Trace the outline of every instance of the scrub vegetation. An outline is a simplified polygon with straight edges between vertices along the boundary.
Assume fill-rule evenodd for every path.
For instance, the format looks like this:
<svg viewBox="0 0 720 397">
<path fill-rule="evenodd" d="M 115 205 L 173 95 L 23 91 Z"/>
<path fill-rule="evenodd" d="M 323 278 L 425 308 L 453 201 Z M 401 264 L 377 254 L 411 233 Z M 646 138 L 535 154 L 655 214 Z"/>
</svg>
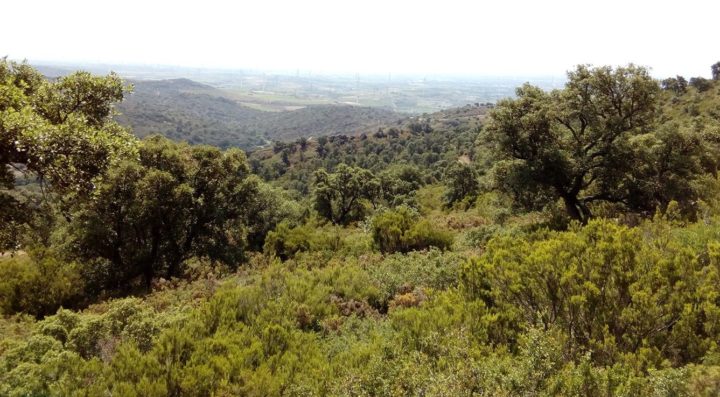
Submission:
<svg viewBox="0 0 720 397">
<path fill-rule="evenodd" d="M 253 152 L 178 142 L 157 134 L 141 139 L 116 122 L 115 106 L 127 95 L 128 87 L 117 75 L 97 76 L 82 71 L 49 81 L 27 64 L 0 60 L 0 369 L 0 396 L 717 396 L 720 385 L 720 113 L 720 63 L 713 66 L 714 80 L 680 77 L 656 82 L 642 66 L 578 67 L 569 72 L 566 87 L 549 92 L 527 84 L 518 88 L 516 96 L 493 104 L 477 104 L 386 123 L 357 134 L 284 140 Z"/>
</svg>

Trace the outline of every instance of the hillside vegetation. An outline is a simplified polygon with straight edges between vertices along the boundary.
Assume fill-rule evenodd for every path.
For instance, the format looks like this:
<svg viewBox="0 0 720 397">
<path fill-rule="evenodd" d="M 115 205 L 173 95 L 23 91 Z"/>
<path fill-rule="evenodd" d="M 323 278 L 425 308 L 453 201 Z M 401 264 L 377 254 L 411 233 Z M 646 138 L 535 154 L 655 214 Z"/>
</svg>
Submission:
<svg viewBox="0 0 720 397">
<path fill-rule="evenodd" d="M 384 109 L 341 105 L 312 105 L 289 111 L 275 112 L 258 110 L 243 105 L 228 92 L 186 79 L 131 81 L 134 89 L 118 107 L 120 114 L 117 119 L 120 124 L 129 126 L 138 137 L 160 134 L 174 140 L 185 141 L 195 144 L 209 144 L 223 148 L 234 147 L 249 149 L 265 145 L 273 141 L 336 134 L 352 134 L 402 118 L 399 114 Z"/>
<path fill-rule="evenodd" d="M 157 135 L 138 140 L 113 119 L 113 107 L 127 94 L 119 77 L 77 73 L 49 82 L 28 65 L 0 61 L 0 155 L 5 171 L 0 177 L 0 396 L 716 396 L 720 387 L 720 189 L 717 173 L 720 156 L 720 63 L 714 66 L 715 80 L 654 81 L 642 67 L 578 67 L 569 73 L 566 88 L 548 92 L 528 84 L 495 105 L 475 105 L 372 126 L 360 134 L 298 139 L 250 152 L 177 142 Z"/>
<path fill-rule="evenodd" d="M 491 104 L 478 104 L 431 114 L 403 119 L 352 135 L 341 134 L 309 139 L 302 138 L 288 142 L 275 142 L 271 147 L 253 151 L 249 155 L 253 172 L 290 190 L 305 194 L 309 193 L 312 173 L 319 168 L 331 169 L 340 164 L 354 165 L 376 172 L 392 167 L 409 166 L 425 170 L 424 180 L 438 181 L 448 166 L 457 162 L 471 162 L 476 156 L 475 141 L 483 119 Z"/>
</svg>

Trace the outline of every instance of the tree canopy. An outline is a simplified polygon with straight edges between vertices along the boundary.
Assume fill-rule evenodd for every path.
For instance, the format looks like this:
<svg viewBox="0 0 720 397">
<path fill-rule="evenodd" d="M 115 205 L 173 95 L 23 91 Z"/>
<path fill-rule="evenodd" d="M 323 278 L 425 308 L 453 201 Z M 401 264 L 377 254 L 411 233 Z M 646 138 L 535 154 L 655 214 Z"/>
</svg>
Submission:
<svg viewBox="0 0 720 397">
<path fill-rule="evenodd" d="M 473 165 L 456 162 L 451 165 L 446 171 L 445 176 L 445 183 L 447 187 L 444 199 L 447 206 L 451 206 L 456 203 L 464 201 L 472 202 L 476 199 L 479 192 L 478 174 Z"/>
<path fill-rule="evenodd" d="M 116 74 L 100 77 L 84 72 L 77 72 L 50 82 L 27 64 L 20 64 L 2 59 L 0 63 L 0 138 L 0 160 L 4 166 L 2 179 L 6 185 L 13 180 L 8 164 L 14 167 L 22 166 L 46 180 L 56 189 L 87 190 L 92 186 L 92 179 L 103 171 L 115 157 L 133 152 L 133 141 L 127 131 L 112 120 L 113 105 L 122 100 L 126 88 Z"/>
<path fill-rule="evenodd" d="M 262 211 L 254 205 L 253 198 L 259 195 L 259 179 L 251 176 L 244 153 L 238 150 L 221 151 L 217 148 L 173 143 L 164 138 L 154 137 L 142 142 L 139 149 L 139 161 L 124 161 L 111 168 L 102 183 L 97 187 L 92 199 L 77 212 L 71 225 L 80 257 L 86 260 L 99 259 L 107 261 L 108 271 L 115 288 L 127 285 L 135 276 L 142 275 L 147 285 L 158 275 L 168 278 L 179 276 L 182 262 L 194 256 L 202 256 L 234 266 L 241 261 L 246 248 L 252 211 Z"/>
<path fill-rule="evenodd" d="M 366 202 L 375 203 L 380 197 L 381 188 L 379 180 L 369 171 L 358 167 L 352 167 L 341 163 L 332 174 L 322 169 L 315 172 L 315 209 L 323 216 L 335 223 L 342 224 L 361 219 L 364 214 L 364 206 Z"/>
<path fill-rule="evenodd" d="M 659 87 L 645 68 L 630 65 L 616 68 L 580 66 L 569 74 L 565 89 L 548 92 L 527 84 L 517 90 L 517 98 L 500 101 L 489 117 L 484 139 L 499 159 L 494 171 L 496 186 L 513 197 L 516 205 L 527 208 L 539 208 L 560 198 L 571 218 L 586 222 L 593 214 L 591 208 L 594 203 L 611 203 L 636 211 L 651 213 L 658 206 L 665 206 L 672 198 L 688 205 L 693 199 L 688 183 L 702 170 L 698 165 L 705 149 L 696 133 L 677 124 L 659 125 Z"/>
<path fill-rule="evenodd" d="M 28 214 L 37 204 L 30 203 L 30 197 L 21 197 L 13 192 L 18 176 L 29 175 L 38 180 L 43 188 L 62 193 L 86 194 L 93 188 L 93 179 L 102 174 L 114 160 L 120 157 L 131 157 L 135 155 L 134 141 L 126 130 L 113 121 L 113 105 L 122 100 L 127 89 L 116 74 L 100 77 L 84 72 L 77 72 L 51 82 L 27 64 L 13 62 L 3 58 L 0 63 L 0 199 L 3 209 L 0 213 L 0 221 L 7 225 L 0 233 L 0 251 L 17 248 L 19 227 L 28 221 Z"/>
</svg>

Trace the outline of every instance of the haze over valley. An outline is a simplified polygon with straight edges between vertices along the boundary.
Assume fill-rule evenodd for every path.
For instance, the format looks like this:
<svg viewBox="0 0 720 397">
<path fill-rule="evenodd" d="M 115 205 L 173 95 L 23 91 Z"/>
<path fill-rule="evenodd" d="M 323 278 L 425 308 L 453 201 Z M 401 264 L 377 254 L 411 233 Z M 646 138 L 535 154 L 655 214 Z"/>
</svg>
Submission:
<svg viewBox="0 0 720 397">
<path fill-rule="evenodd" d="M 41 63 L 37 68 L 47 76 L 55 79 L 78 68 L 100 74 L 114 71 L 135 88 L 118 107 L 119 122 L 130 127 L 136 135 L 142 137 L 156 132 L 177 140 L 228 147 L 233 146 L 250 149 L 266 145 L 275 140 L 291 140 L 303 137 L 374 132 L 379 127 L 420 115 L 468 105 L 489 104 L 514 95 L 515 87 L 529 80 L 547 90 L 561 87 L 566 77 L 508 77 L 376 75 L 313 74 L 309 72 L 270 72 L 154 66 L 84 64 L 74 65 Z"/>
</svg>

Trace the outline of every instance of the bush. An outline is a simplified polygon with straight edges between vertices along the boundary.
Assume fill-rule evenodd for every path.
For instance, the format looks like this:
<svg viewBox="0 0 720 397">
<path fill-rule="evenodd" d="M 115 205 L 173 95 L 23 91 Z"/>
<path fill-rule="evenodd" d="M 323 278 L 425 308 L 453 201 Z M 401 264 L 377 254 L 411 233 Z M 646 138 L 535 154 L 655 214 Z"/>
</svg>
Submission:
<svg viewBox="0 0 720 397">
<path fill-rule="evenodd" d="M 456 253 L 448 252 L 442 252 L 436 249 L 432 249 L 427 252 L 413 252 L 406 254 L 397 253 L 388 256 L 378 262 L 367 266 L 367 270 L 375 284 L 379 286 L 383 303 L 387 304 L 394 296 L 412 291 L 421 288 L 431 288 L 437 290 L 442 290 L 456 286 L 462 257 Z"/>
<path fill-rule="evenodd" d="M 531 324 L 541 324 L 546 328 L 555 326 L 567 330 L 571 345 L 593 351 L 592 360 L 605 366 L 620 361 L 625 353 L 635 354 L 633 365 L 641 368 L 660 367 L 664 359 L 678 366 L 699 360 L 713 347 L 720 336 L 720 306 L 717 300 L 717 286 L 719 282 L 720 244 L 711 242 L 697 252 L 678 240 L 669 238 L 672 234 L 666 230 L 653 236 L 650 231 L 643 234 L 640 229 L 621 226 L 609 221 L 593 221 L 579 231 L 557 232 L 539 232 L 524 238 L 501 236 L 491 239 L 482 258 L 468 262 L 462 272 L 463 288 L 470 299 L 481 300 L 497 313 Z"/>
<path fill-rule="evenodd" d="M 690 79 L 689 84 L 691 87 L 695 87 L 699 92 L 704 92 L 712 88 L 712 81 L 702 77 L 694 77 Z"/>
<path fill-rule="evenodd" d="M 417 211 L 404 205 L 392 210 L 384 210 L 373 216 L 371 228 L 373 239 L 377 247 L 383 252 L 406 252 L 427 249 L 431 247 L 436 247 L 443 250 L 450 248 L 453 242 L 453 236 L 450 232 L 438 229 L 425 219 L 420 220 Z"/>
<path fill-rule="evenodd" d="M 329 231 L 312 221 L 303 225 L 292 227 L 286 222 L 281 222 L 276 229 L 267 235 L 264 246 L 264 252 L 268 255 L 275 256 L 279 258 L 283 261 L 290 259 L 300 252 L 319 251 L 337 250 L 341 247 L 342 242 L 337 230 L 331 226 Z"/>
<path fill-rule="evenodd" d="M 74 307 L 83 299 L 83 280 L 79 271 L 79 265 L 74 262 L 67 263 L 50 255 L 43 255 L 36 257 L 32 257 L 25 254 L 19 254 L 15 257 L 0 259 L 0 313 L 7 315 L 22 312 L 40 317 L 53 313 L 61 306 Z"/>
</svg>

